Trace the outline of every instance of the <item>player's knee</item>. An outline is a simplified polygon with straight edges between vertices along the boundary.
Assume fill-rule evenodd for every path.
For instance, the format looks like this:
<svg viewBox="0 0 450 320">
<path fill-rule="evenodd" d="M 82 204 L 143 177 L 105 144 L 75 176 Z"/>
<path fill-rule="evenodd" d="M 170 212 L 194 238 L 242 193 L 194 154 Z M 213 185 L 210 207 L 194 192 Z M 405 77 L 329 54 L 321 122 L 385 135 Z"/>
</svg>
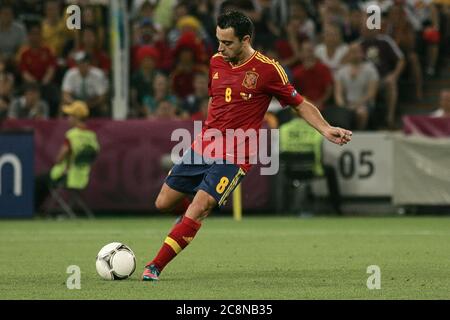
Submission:
<svg viewBox="0 0 450 320">
<path fill-rule="evenodd" d="M 158 196 L 158 197 L 155 202 L 155 206 L 158 211 L 166 213 L 170 211 L 171 209 L 171 207 L 169 203 L 162 197 Z"/>
</svg>

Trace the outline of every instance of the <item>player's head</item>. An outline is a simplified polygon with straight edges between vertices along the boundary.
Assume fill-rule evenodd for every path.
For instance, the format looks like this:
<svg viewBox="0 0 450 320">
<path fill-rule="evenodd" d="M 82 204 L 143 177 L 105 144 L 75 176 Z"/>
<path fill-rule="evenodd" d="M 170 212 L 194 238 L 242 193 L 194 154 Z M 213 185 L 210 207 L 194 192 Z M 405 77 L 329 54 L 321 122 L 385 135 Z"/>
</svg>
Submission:
<svg viewBox="0 0 450 320">
<path fill-rule="evenodd" d="M 252 39 L 254 29 L 252 21 L 244 14 L 238 11 L 227 11 L 219 16 L 218 19 L 216 32 L 216 36 L 219 42 L 219 46 L 218 50 L 228 62 L 238 62 L 240 57 L 245 49 L 251 47 L 251 37 Z"/>
</svg>

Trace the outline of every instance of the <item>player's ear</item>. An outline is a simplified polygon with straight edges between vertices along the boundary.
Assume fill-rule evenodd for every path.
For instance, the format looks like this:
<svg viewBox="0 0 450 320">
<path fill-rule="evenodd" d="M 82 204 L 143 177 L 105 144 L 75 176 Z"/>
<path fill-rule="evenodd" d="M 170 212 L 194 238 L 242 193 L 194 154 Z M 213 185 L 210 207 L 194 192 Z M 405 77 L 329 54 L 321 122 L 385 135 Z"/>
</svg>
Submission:
<svg viewBox="0 0 450 320">
<path fill-rule="evenodd" d="M 251 43 L 251 37 L 249 35 L 245 35 L 242 39 L 242 42 L 245 42 L 249 44 Z"/>
</svg>

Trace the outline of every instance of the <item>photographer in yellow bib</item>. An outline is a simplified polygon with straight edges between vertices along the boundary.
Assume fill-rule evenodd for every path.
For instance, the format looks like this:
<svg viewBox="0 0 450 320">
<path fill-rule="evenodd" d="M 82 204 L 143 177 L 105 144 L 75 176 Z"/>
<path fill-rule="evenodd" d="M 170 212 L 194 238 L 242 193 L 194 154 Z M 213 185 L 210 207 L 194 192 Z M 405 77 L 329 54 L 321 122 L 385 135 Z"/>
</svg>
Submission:
<svg viewBox="0 0 450 320">
<path fill-rule="evenodd" d="M 68 189 L 83 190 L 88 185 L 91 168 L 93 162 L 97 156 L 100 149 L 96 133 L 87 127 L 86 122 L 89 115 L 89 108 L 85 102 L 76 100 L 70 104 L 62 107 L 63 113 L 68 116 L 69 123 L 71 128 L 65 133 L 65 140 L 57 155 L 55 164 L 47 174 L 37 177 L 35 181 L 36 191 L 35 207 L 37 212 L 48 195 L 50 188 L 61 186 Z"/>
</svg>

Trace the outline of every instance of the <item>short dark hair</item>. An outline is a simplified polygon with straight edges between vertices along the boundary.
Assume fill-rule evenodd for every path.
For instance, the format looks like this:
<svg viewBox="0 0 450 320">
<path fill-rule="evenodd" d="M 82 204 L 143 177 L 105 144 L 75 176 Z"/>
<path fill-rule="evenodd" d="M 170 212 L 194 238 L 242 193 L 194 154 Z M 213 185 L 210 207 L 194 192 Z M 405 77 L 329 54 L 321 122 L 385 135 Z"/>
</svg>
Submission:
<svg viewBox="0 0 450 320">
<path fill-rule="evenodd" d="M 236 36 L 241 40 L 242 40 L 244 36 L 248 35 L 252 38 L 254 28 L 253 24 L 250 18 L 243 13 L 239 11 L 226 11 L 218 17 L 217 25 L 222 29 L 233 28 Z"/>
</svg>

